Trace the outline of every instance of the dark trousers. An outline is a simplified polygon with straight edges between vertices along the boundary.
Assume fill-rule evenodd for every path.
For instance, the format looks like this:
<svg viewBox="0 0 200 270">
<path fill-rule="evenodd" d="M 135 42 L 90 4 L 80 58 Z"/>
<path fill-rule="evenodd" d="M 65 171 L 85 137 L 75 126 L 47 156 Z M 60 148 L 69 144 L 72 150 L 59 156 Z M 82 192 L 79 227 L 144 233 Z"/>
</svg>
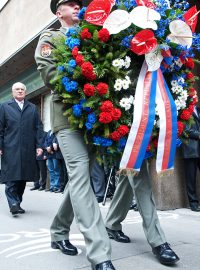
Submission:
<svg viewBox="0 0 200 270">
<path fill-rule="evenodd" d="M 194 203 L 198 203 L 198 197 L 196 193 L 196 179 L 197 171 L 198 167 L 200 170 L 200 158 L 186 158 L 188 159 L 184 159 L 184 168 L 185 172 L 186 184 L 187 194 L 189 202 L 190 205 Z"/>
<path fill-rule="evenodd" d="M 59 169 L 60 173 L 60 187 L 63 191 L 68 181 L 68 175 L 65 162 L 64 159 L 57 159 Z"/>
<path fill-rule="evenodd" d="M 39 186 L 44 188 L 46 187 L 47 173 L 47 169 L 46 160 L 37 160 L 38 167 L 39 169 L 39 173 L 40 177 Z"/>
<path fill-rule="evenodd" d="M 93 165 L 92 163 L 91 174 L 91 180 L 93 189 L 96 196 L 97 197 L 103 197 L 105 192 L 106 178 L 104 170 L 103 165 L 100 165 L 97 160 L 94 160 Z"/>
<path fill-rule="evenodd" d="M 20 204 L 22 201 L 23 196 L 26 184 L 26 181 L 22 180 L 18 181 L 10 181 L 5 183 L 5 192 L 8 202 L 10 208 L 13 204 Z"/>
</svg>

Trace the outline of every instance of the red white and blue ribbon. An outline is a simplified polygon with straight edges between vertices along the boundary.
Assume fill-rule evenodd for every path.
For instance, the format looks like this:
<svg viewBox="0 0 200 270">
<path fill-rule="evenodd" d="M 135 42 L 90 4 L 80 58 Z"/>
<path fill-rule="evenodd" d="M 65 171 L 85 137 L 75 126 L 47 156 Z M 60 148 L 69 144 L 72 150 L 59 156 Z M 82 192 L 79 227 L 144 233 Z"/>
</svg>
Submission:
<svg viewBox="0 0 200 270">
<path fill-rule="evenodd" d="M 177 113 L 176 106 L 160 69 L 153 72 L 149 72 L 146 62 L 144 62 L 139 76 L 136 88 L 134 107 L 134 116 L 133 121 L 127 141 L 121 161 L 120 165 L 120 169 L 132 169 L 135 171 L 139 171 L 145 156 L 146 150 L 151 136 L 155 118 L 155 111 L 156 103 L 159 104 L 158 108 L 158 112 L 160 120 L 160 130 L 158 144 L 156 166 L 158 173 L 164 170 L 173 169 L 176 148 L 177 130 Z"/>
</svg>

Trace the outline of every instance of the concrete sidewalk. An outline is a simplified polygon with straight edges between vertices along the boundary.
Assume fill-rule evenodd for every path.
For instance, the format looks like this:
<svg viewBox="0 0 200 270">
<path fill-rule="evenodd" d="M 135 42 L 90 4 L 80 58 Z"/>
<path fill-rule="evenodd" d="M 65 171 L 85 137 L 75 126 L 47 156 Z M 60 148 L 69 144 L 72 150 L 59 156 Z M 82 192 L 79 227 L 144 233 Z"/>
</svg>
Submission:
<svg viewBox="0 0 200 270">
<path fill-rule="evenodd" d="M 91 270 L 90 265 L 85 256 L 85 245 L 83 237 L 74 222 L 71 229 L 71 242 L 78 247 L 79 252 L 79 256 L 68 256 L 61 253 L 60 251 L 51 249 L 50 244 L 49 227 L 54 216 L 62 200 L 62 194 L 58 194 L 41 191 L 30 191 L 30 185 L 26 189 L 22 207 L 26 209 L 26 213 L 14 219 L 10 214 L 4 192 L 4 185 L 0 185 L 0 200 L 1 204 L 0 217 L 0 270 L 76 270 L 78 269 Z M 180 262 L 171 269 L 200 270 L 200 213 L 193 212 L 188 209 L 178 209 L 171 211 L 158 211 L 161 223 L 166 235 L 168 241 L 180 258 Z M 147 270 L 161 270 L 171 268 L 160 264 L 152 253 L 151 249 L 147 242 L 142 229 L 141 219 L 139 213 L 131 210 L 123 224 L 123 230 L 131 239 L 131 243 L 127 244 L 119 243 L 112 241 L 112 260 L 117 270 Z M 109 206 L 109 199 L 105 206 L 100 205 L 101 211 L 104 218 L 106 214 Z"/>
</svg>

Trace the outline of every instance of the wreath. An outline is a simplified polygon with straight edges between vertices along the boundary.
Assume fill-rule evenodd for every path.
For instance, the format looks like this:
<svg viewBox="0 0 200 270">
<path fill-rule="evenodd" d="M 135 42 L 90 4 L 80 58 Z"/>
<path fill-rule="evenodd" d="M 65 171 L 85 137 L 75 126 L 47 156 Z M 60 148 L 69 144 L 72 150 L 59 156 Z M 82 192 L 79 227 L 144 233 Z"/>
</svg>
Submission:
<svg viewBox="0 0 200 270">
<path fill-rule="evenodd" d="M 198 78 L 192 73 L 195 63 L 199 61 L 195 58 L 195 52 L 200 51 L 200 34 L 195 34 L 198 12 L 195 5 L 189 9 L 189 4 L 185 1 L 175 1 L 161 0 L 157 1 L 143 0 L 131 0 L 127 1 L 111 0 L 93 0 L 87 8 L 82 8 L 79 14 L 80 26 L 70 28 L 66 34 L 66 38 L 60 37 L 54 40 L 55 48 L 53 52 L 58 73 L 52 82 L 55 90 L 66 104 L 65 114 L 73 128 L 82 130 L 86 143 L 95 146 L 97 156 L 101 158 L 102 148 L 111 162 L 118 157 L 122 157 L 134 118 L 138 115 L 136 110 L 133 115 L 134 106 L 138 106 L 136 96 L 136 89 L 139 83 L 144 60 L 146 64 L 146 74 L 153 74 L 159 69 L 168 87 L 175 104 L 177 117 L 175 127 L 177 134 L 177 139 L 183 140 L 185 127 L 192 124 L 193 120 L 192 114 L 194 110 L 194 106 L 197 102 L 197 93 L 194 87 L 195 82 Z M 162 108 L 157 100 L 154 106 L 155 110 L 153 126 L 150 130 L 150 134 L 143 146 L 142 160 L 147 157 L 156 155 L 159 135 L 161 128 L 161 118 L 159 112 Z M 152 82 L 158 81 L 153 77 Z"/>
</svg>

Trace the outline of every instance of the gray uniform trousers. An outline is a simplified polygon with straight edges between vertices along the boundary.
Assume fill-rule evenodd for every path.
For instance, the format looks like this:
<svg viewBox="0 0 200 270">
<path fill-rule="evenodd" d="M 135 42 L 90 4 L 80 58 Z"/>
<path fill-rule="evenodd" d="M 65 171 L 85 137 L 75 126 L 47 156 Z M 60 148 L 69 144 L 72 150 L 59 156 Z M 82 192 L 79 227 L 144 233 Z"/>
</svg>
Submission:
<svg viewBox="0 0 200 270">
<path fill-rule="evenodd" d="M 155 247 L 162 244 L 166 242 L 165 236 L 163 231 L 161 228 L 157 213 L 153 194 L 152 192 L 151 181 L 148 170 L 148 166 L 147 161 L 144 161 L 141 168 L 140 173 L 136 176 L 132 177 L 132 176 L 126 177 L 128 176 L 121 175 L 112 200 L 106 219 L 106 227 L 113 230 L 122 230 L 121 222 L 125 219 L 130 207 L 133 197 L 133 190 L 135 191 L 135 195 L 139 211 L 141 216 L 143 220 L 143 227 L 147 240 L 151 247 Z"/>
<path fill-rule="evenodd" d="M 66 164 L 69 176 L 69 180 L 66 186 L 63 200 L 50 228 L 52 241 L 69 240 L 69 235 L 70 227 L 72 223 L 74 216 L 78 227 L 84 237 L 86 245 L 86 252 L 88 260 L 94 265 L 111 259 L 111 245 L 105 227 L 98 204 L 90 184 L 89 161 L 88 150 L 83 138 L 83 135 L 78 131 L 67 129 L 61 129 L 56 135 L 62 153 Z"/>
</svg>

